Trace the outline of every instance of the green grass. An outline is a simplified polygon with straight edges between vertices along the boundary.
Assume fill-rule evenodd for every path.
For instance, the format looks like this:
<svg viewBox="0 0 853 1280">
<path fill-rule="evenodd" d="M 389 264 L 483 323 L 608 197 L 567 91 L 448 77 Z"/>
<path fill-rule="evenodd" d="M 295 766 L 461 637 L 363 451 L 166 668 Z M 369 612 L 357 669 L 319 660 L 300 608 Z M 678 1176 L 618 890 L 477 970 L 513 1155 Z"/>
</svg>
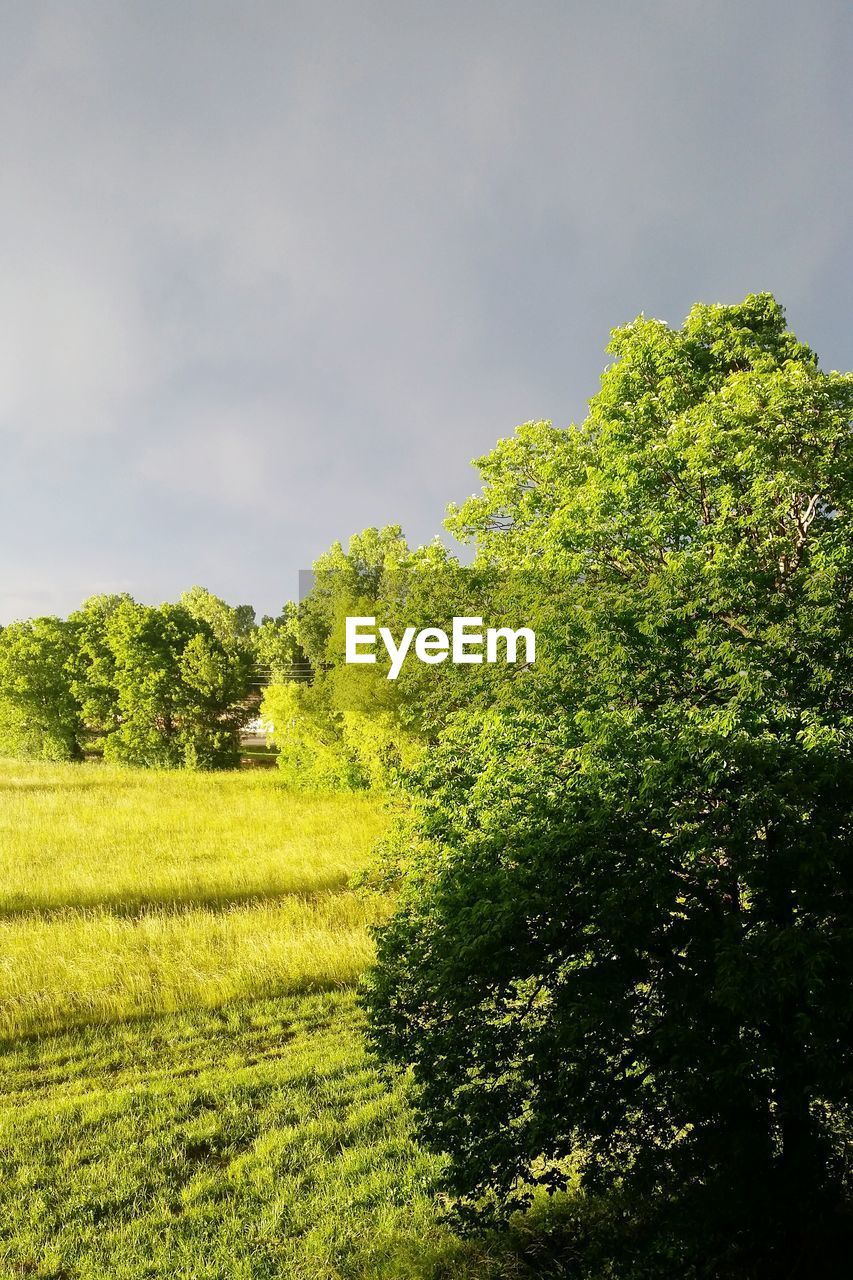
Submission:
<svg viewBox="0 0 853 1280">
<path fill-rule="evenodd" d="M 108 1280 L 147 1277 L 235 1280 L 283 1277 L 294 1280 L 329 1280 L 333 1277 L 481 1276 L 477 1250 L 460 1245 L 437 1221 L 430 1191 L 437 1165 L 413 1145 L 403 1083 L 390 1087 L 365 1057 L 350 993 L 262 1002 L 21 1042 L 3 1060 L 5 1102 L 0 1115 L 0 1267 L 1 1275 Z"/>
<path fill-rule="evenodd" d="M 372 955 L 366 925 L 379 909 L 346 888 L 348 875 L 363 866 L 387 819 L 375 802 L 361 797 L 293 795 L 270 770 L 208 775 L 135 772 L 96 765 L 34 767 L 0 761 L 0 1277 L 70 1280 L 501 1280 L 533 1274 L 524 1260 L 535 1239 L 461 1243 L 440 1219 L 435 1190 L 439 1164 L 413 1141 L 407 1080 L 383 1074 L 365 1051 L 353 986 Z"/>
<path fill-rule="evenodd" d="M 365 797 L 326 795 L 295 798 L 286 790 L 277 771 L 253 770 L 222 774 L 140 771 L 97 765 L 86 766 L 48 765 L 33 767 L 0 760 L 0 916 L 63 907 L 104 906 L 129 911 L 146 905 L 187 903 L 213 905 L 281 895 L 340 889 L 364 862 L 385 821 L 376 804 Z"/>
<path fill-rule="evenodd" d="M 377 912 L 355 894 L 343 893 L 311 899 L 294 898 L 214 911 L 207 909 L 172 911 L 161 908 L 127 919 L 96 908 L 0 922 L 0 1036 L 6 1037 L 87 1022 L 105 1022 L 143 1014 L 216 1006 L 238 998 L 353 986 L 372 955 L 366 928 Z"/>
<path fill-rule="evenodd" d="M 367 928 L 377 908 L 346 889 L 349 876 L 363 864 L 386 819 L 377 803 L 360 796 L 294 796 L 273 773 L 200 774 L 132 771 L 96 765 L 31 767 L 0 762 L 0 1037 L 53 1029 L 72 1024 L 216 1005 L 235 999 L 352 986 L 371 957 Z"/>
</svg>

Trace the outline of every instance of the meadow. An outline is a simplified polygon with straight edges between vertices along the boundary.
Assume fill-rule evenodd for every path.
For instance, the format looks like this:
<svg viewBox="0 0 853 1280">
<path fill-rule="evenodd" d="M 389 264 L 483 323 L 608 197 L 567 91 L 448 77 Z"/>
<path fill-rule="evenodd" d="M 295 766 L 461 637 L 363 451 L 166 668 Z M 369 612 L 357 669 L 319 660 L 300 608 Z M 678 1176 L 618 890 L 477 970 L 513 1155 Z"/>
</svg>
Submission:
<svg viewBox="0 0 853 1280">
<path fill-rule="evenodd" d="M 381 1071 L 365 1049 L 355 987 L 372 951 L 367 926 L 385 908 L 348 887 L 388 820 L 377 801 L 359 796 L 293 795 L 273 770 L 212 774 L 142 772 L 95 765 L 32 765 L 0 761 L 0 1276 L 46 1280 L 273 1280 L 450 1280 L 550 1274 L 541 1240 L 525 1228 L 504 1239 L 459 1240 L 442 1220 L 435 1186 L 440 1164 L 413 1140 L 408 1080 Z"/>
</svg>

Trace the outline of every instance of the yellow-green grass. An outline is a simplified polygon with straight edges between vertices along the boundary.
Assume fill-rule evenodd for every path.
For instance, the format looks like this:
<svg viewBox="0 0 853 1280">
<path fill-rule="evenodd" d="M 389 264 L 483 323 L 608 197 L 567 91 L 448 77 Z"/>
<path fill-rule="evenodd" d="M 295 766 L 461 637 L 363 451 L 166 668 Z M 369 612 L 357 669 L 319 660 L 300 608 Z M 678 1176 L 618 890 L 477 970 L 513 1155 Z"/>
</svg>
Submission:
<svg viewBox="0 0 853 1280">
<path fill-rule="evenodd" d="M 28 765 L 0 762 L 0 1036 L 7 1038 L 84 1022 L 100 1022 L 185 1008 L 210 1007 L 233 1000 L 353 985 L 372 953 L 367 927 L 380 908 L 346 888 L 348 877 L 362 867 L 386 820 L 380 804 L 360 796 L 294 794 L 271 773 L 198 774 L 128 770 L 97 765 Z"/>
<path fill-rule="evenodd" d="M 0 922 L 0 1038 L 86 1022 L 103 1022 L 148 1013 L 214 1006 L 237 999 L 354 985 L 372 955 L 366 927 L 376 916 L 376 907 L 350 892 L 310 899 L 290 898 L 215 911 L 205 908 L 178 911 L 159 908 L 128 919 L 97 908 Z"/>
<path fill-rule="evenodd" d="M 542 1241 L 527 1225 L 522 1236 L 462 1243 L 443 1222 L 435 1192 L 441 1163 L 414 1142 L 407 1078 L 382 1072 L 366 1051 L 353 985 L 372 954 L 366 925 L 384 909 L 345 887 L 348 875 L 363 866 L 387 819 L 380 805 L 364 797 L 296 795 L 272 772 L 196 775 L 131 771 L 97 765 L 29 766 L 0 761 L 0 1279 L 69 1280 L 502 1280 L 544 1275 Z"/>
<path fill-rule="evenodd" d="M 134 770 L 102 765 L 32 765 L 0 760 L 0 918 L 30 910 L 101 905 L 128 912 L 147 905 L 185 903 L 217 905 L 285 894 L 340 889 L 364 862 L 386 822 L 382 809 L 373 799 L 358 795 L 297 795 L 287 790 L 276 770 L 251 770 L 220 774 Z"/>
<path fill-rule="evenodd" d="M 491 1280 L 563 1274 L 543 1267 L 542 1241 L 528 1223 L 523 1236 L 461 1242 L 441 1220 L 434 1195 L 440 1163 L 414 1142 L 406 1078 L 384 1076 L 366 1053 L 351 991 L 254 1002 L 27 1038 L 0 1049 L 0 1277 L 36 1280 Z"/>
</svg>

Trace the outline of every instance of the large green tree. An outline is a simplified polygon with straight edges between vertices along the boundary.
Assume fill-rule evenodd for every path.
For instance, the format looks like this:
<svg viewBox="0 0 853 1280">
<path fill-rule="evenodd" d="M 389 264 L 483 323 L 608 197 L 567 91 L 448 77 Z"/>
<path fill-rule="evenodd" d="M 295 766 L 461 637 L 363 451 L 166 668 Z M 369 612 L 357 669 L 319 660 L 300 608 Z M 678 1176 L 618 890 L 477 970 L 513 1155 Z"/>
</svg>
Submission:
<svg viewBox="0 0 853 1280">
<path fill-rule="evenodd" d="M 0 754 L 50 759 L 77 759 L 82 757 L 84 736 L 80 705 L 73 689 L 74 632 L 67 622 L 53 616 L 12 623 L 0 632 Z"/>
<path fill-rule="evenodd" d="M 183 604 L 165 604 L 158 607 L 143 606 L 125 598 L 105 615 L 101 643 L 109 661 L 115 705 L 114 722 L 104 741 L 104 757 L 144 766 L 216 768 L 234 766 L 239 758 L 239 729 L 250 713 L 246 703 L 252 676 L 252 656 L 249 648 L 227 646 L 218 638 L 209 622 L 195 615 Z"/>
<path fill-rule="evenodd" d="M 448 1186 L 471 1205 L 525 1206 L 532 1188 L 579 1185 L 612 1203 L 634 1251 L 612 1275 L 823 1274 L 815 1251 L 825 1247 L 847 1190 L 853 1052 L 853 376 L 822 372 L 813 352 L 794 338 L 773 298 L 760 294 L 737 306 L 696 306 L 678 331 L 643 317 L 612 335 L 612 358 L 583 425 L 564 431 L 529 423 L 480 463 L 485 489 L 450 517 L 453 531 L 477 540 L 479 563 L 525 577 L 540 654 L 532 668 L 482 679 L 465 707 L 454 706 L 419 776 L 417 816 L 397 845 L 398 909 L 381 931 L 368 999 L 374 1043 L 388 1059 L 414 1066 L 424 1142 L 450 1154 Z M 640 1225 L 650 1232 L 644 1264 L 637 1262 Z"/>
</svg>

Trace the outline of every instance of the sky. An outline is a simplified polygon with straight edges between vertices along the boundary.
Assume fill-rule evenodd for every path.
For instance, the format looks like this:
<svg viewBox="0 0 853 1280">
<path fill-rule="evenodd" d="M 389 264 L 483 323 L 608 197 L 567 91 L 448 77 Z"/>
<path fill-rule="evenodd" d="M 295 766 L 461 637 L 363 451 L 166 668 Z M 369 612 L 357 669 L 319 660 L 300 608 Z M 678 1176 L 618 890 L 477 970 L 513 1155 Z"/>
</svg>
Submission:
<svg viewBox="0 0 853 1280">
<path fill-rule="evenodd" d="M 643 312 L 678 326 L 694 301 L 739 302 L 747 293 L 770 289 L 826 368 L 853 369 L 853 7 L 848 0 L 454 0 L 310 0 L 0 1 L 0 619 L 68 611 L 94 592 L 122 590 L 153 604 L 196 584 L 268 614 L 297 593 L 297 574 L 333 542 L 367 526 L 399 521 L 414 544 L 440 533 L 444 509 L 479 487 L 471 462 L 525 420 L 579 421 L 605 364 L 609 330 Z"/>
</svg>

